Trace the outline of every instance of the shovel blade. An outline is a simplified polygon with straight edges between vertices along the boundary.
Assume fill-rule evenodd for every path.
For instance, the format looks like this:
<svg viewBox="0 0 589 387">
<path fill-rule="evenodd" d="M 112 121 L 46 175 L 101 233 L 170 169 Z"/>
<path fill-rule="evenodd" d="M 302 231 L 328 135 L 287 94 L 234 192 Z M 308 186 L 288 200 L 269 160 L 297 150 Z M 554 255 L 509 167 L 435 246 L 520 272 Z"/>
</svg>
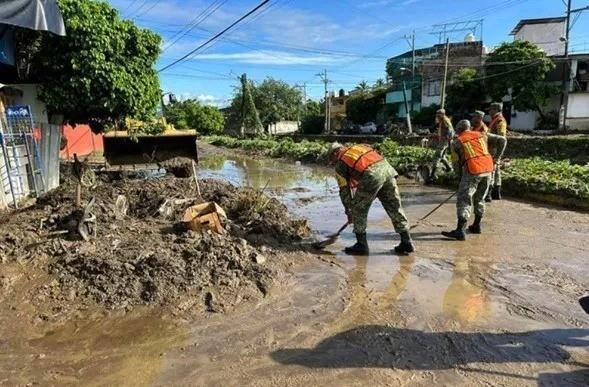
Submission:
<svg viewBox="0 0 589 387">
<path fill-rule="evenodd" d="M 332 236 L 331 236 L 325 240 L 317 242 L 313 244 L 313 248 L 320 250 L 325 248 L 326 247 L 333 244 L 337 241 L 338 237 L 338 235 L 334 235 Z"/>
<path fill-rule="evenodd" d="M 588 315 L 589 313 L 589 296 L 586 296 L 579 299 L 579 303 L 583 309 Z"/>
</svg>

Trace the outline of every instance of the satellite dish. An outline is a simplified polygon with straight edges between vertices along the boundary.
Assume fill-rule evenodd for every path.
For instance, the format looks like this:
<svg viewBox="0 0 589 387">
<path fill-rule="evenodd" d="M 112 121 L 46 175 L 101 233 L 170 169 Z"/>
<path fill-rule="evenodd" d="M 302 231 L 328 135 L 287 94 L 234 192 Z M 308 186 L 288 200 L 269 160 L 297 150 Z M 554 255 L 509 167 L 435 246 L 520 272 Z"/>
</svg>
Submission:
<svg viewBox="0 0 589 387">
<path fill-rule="evenodd" d="M 475 42 L 476 39 L 473 33 L 469 33 L 465 36 L 464 41 L 467 42 Z"/>
</svg>

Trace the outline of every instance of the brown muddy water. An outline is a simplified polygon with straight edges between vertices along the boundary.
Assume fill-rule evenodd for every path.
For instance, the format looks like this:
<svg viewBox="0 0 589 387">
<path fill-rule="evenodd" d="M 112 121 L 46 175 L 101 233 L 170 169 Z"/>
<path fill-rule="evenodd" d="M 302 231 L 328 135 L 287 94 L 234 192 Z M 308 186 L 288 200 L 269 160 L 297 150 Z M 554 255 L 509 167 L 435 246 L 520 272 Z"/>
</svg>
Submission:
<svg viewBox="0 0 589 387">
<path fill-rule="evenodd" d="M 395 256 L 390 250 L 399 241 L 379 202 L 374 204 L 370 214 L 368 232 L 371 251 L 370 257 L 347 257 L 340 251 L 354 240 L 350 229 L 320 257 L 319 263 L 298 268 L 256 305 L 245 305 L 232 312 L 195 319 L 166 315 L 150 309 L 109 316 L 90 311 L 82 318 L 73 317 L 66 325 L 48 330 L 15 326 L 6 330 L 13 336 L 0 338 L 0 385 L 156 385 L 217 386 L 414 385 L 589 386 L 589 318 L 578 305 L 576 299 L 589 291 L 589 215 L 510 200 L 492 203 L 485 221 L 483 235 L 470 237 L 465 243 L 443 240 L 439 232 L 455 226 L 455 202 L 450 202 L 413 231 L 418 252 L 410 256 Z M 237 185 L 251 185 L 281 199 L 294 214 L 306 217 L 319 237 L 336 231 L 345 221 L 334 180 L 329 169 L 273 160 L 258 160 L 205 146 L 206 156 L 201 160 L 199 176 L 224 178 Z M 445 189 L 415 185 L 409 180 L 400 180 L 403 202 L 410 220 L 416 221 L 451 194 Z"/>
</svg>

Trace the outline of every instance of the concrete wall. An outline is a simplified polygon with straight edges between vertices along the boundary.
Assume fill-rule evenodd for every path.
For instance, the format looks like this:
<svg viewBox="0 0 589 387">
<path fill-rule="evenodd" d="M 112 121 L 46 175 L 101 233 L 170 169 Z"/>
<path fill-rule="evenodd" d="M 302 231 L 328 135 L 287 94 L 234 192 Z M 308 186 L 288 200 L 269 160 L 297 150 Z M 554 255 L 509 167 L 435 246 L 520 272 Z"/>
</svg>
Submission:
<svg viewBox="0 0 589 387">
<path fill-rule="evenodd" d="M 522 26 L 520 30 L 515 34 L 514 39 L 517 40 L 524 40 L 536 44 L 550 56 L 557 55 L 564 55 L 564 42 L 559 41 L 559 38 L 565 36 L 565 22 L 559 22 L 557 23 L 531 24 Z"/>
<path fill-rule="evenodd" d="M 534 111 L 522 112 L 516 111 L 512 113 L 510 127 L 517 130 L 531 130 L 536 128 L 537 124 L 538 117 L 538 113 Z"/>
<path fill-rule="evenodd" d="M 46 105 L 38 99 L 38 86 L 34 84 L 17 84 L 15 85 L 10 85 L 24 92 L 22 96 L 16 98 L 16 105 L 27 105 L 31 106 L 33 117 L 33 121 L 36 123 L 45 124 L 49 123 L 48 118 Z"/>
<path fill-rule="evenodd" d="M 280 121 L 275 124 L 271 125 L 269 125 L 269 133 L 272 134 L 279 134 L 292 133 L 297 131 L 299 127 L 299 123 L 296 121 Z"/>
<path fill-rule="evenodd" d="M 589 130 L 589 93 L 585 92 L 585 93 L 579 92 L 581 93 L 573 93 L 569 94 L 569 104 L 567 118 L 567 126 L 574 130 Z"/>
<path fill-rule="evenodd" d="M 569 119 L 589 119 L 589 93 L 585 92 L 586 93 L 573 93 L 569 94 L 569 100 L 568 113 L 567 115 Z"/>
</svg>

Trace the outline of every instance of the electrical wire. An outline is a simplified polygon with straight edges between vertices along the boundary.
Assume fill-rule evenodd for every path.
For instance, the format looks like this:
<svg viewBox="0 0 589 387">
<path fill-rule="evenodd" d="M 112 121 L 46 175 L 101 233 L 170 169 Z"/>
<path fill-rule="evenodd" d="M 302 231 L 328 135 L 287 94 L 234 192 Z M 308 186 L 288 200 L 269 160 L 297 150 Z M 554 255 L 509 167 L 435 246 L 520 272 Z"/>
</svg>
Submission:
<svg viewBox="0 0 589 387">
<path fill-rule="evenodd" d="M 236 25 L 247 18 L 266 5 L 270 0 L 264 0 L 254 8 L 238 19 L 229 26 L 223 30 L 212 37 L 204 43 L 189 52 L 181 58 L 165 66 L 157 72 L 162 72 L 185 60 L 193 55 L 206 46 L 220 37 Z"/>
<path fill-rule="evenodd" d="M 157 0 L 142 12 L 140 14 L 136 14 L 135 17 L 143 16 L 147 14 L 153 9 L 160 3 L 160 0 Z"/>
<path fill-rule="evenodd" d="M 217 1 L 212 3 L 211 6 L 206 9 L 201 13 L 201 17 L 199 19 L 198 17 L 187 27 L 185 31 L 179 34 L 174 40 L 163 49 L 164 52 L 173 46 L 191 31 L 210 17 L 223 5 L 228 2 L 228 0 L 224 0 L 219 2 Z M 214 6 L 215 2 L 217 4 Z"/>
</svg>

